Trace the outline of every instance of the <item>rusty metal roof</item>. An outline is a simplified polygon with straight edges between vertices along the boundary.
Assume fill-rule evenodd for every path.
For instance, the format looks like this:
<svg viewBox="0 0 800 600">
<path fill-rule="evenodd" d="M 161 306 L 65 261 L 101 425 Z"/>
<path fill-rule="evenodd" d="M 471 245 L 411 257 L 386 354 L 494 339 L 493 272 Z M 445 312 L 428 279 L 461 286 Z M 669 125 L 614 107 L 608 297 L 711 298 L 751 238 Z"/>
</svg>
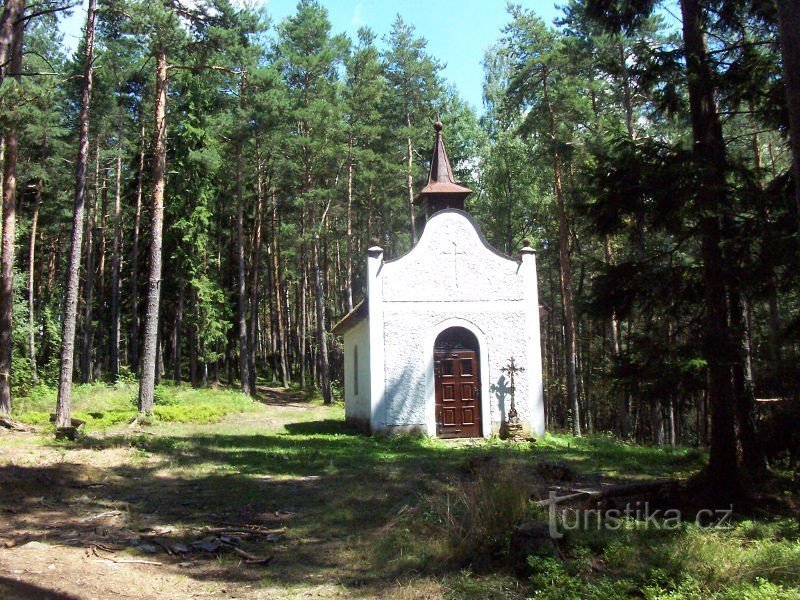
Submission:
<svg viewBox="0 0 800 600">
<path fill-rule="evenodd" d="M 473 191 L 468 188 L 457 184 L 447 155 L 442 134 L 443 125 L 440 120 L 434 123 L 435 141 L 431 159 L 428 183 L 421 191 L 417 199 L 418 203 L 426 197 L 446 195 L 464 198 Z"/>
</svg>

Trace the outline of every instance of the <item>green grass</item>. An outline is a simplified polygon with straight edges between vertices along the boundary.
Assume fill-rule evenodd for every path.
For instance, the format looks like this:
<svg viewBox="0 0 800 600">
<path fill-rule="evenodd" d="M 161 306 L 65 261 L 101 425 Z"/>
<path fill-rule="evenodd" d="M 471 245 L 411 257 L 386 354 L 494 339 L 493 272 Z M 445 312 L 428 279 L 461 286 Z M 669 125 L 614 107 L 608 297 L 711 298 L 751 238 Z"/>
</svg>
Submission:
<svg viewBox="0 0 800 600">
<path fill-rule="evenodd" d="M 495 438 L 468 444 L 422 437 L 368 437 L 346 427 L 342 405 L 323 406 L 317 397 L 292 390 L 284 400 L 255 402 L 233 391 L 164 386 L 157 390 L 153 426 L 137 430 L 114 426 L 133 417 L 136 387 L 75 387 L 74 405 L 77 416 L 87 415 L 87 434 L 75 444 L 60 442 L 60 451 L 122 449 L 128 459 L 103 469 L 111 478 L 93 500 L 101 507 L 123 499 L 133 526 L 142 515 L 157 515 L 163 524 L 198 528 L 214 521 L 257 522 L 288 527 L 290 546 L 274 548 L 280 567 L 272 567 L 261 584 L 270 589 L 302 594 L 311 581 L 328 581 L 343 593 L 370 596 L 390 587 L 401 597 L 427 596 L 434 584 L 435 594 L 453 598 L 565 598 L 729 599 L 792 598 L 800 596 L 800 534 L 797 521 L 784 517 L 739 520 L 728 530 L 704 530 L 689 522 L 673 532 L 645 529 L 640 522 L 629 522 L 619 531 L 570 531 L 564 543 L 564 559 L 532 558 L 533 578 L 518 580 L 508 562 L 508 542 L 513 526 L 526 519 L 547 517 L 528 500 L 554 482 L 542 480 L 536 466 L 543 461 L 565 463 L 576 475 L 576 486 L 585 481 L 614 481 L 688 477 L 706 465 L 705 453 L 691 448 L 651 448 L 622 443 L 610 437 L 551 434 L 533 444 L 507 444 Z M 16 404 L 18 418 L 31 422 L 53 410 L 55 395 L 42 390 Z"/>
<path fill-rule="evenodd" d="M 154 420 L 164 422 L 208 424 L 218 422 L 228 414 L 257 410 L 257 405 L 250 399 L 237 391 L 206 389 L 197 389 L 185 386 L 162 384 L 155 388 Z M 124 423 L 130 423 L 137 415 L 136 409 L 138 386 L 130 383 L 122 383 L 115 386 L 97 383 L 73 386 L 72 409 L 73 416 L 86 422 L 86 430 L 105 430 Z M 17 399 L 14 405 L 13 414 L 20 421 L 27 424 L 47 426 L 50 422 L 50 416 L 55 410 L 57 390 L 40 385 L 32 391 L 29 396 Z"/>
<path fill-rule="evenodd" d="M 586 599 L 609 600 L 634 598 L 661 599 L 771 599 L 800 597 L 800 541 L 797 523 L 787 519 L 776 519 L 755 524 L 751 521 L 742 521 L 725 530 L 702 529 L 693 524 L 688 524 L 675 531 L 644 530 L 641 526 L 614 532 L 597 532 L 573 536 L 569 545 L 571 558 L 566 561 L 543 558 L 530 558 L 535 574 L 531 577 L 532 597 L 550 599 Z"/>
<path fill-rule="evenodd" d="M 688 476 L 697 471 L 699 466 L 705 464 L 705 454 L 697 449 L 688 447 L 661 447 L 641 446 L 621 441 L 611 436 L 597 435 L 587 435 L 579 438 L 569 435 L 548 433 L 543 440 L 536 443 L 537 456 L 554 460 L 567 462 L 579 472 L 596 472 L 609 477 L 632 478 L 655 478 Z"/>
</svg>

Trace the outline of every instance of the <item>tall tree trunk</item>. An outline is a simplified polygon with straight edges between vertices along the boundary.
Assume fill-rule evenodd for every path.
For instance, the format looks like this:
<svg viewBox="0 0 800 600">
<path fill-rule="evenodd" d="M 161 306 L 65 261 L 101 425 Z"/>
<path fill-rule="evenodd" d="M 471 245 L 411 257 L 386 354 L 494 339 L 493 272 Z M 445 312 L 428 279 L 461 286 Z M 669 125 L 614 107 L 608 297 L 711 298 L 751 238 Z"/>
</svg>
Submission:
<svg viewBox="0 0 800 600">
<path fill-rule="evenodd" d="M 185 281 L 181 278 L 178 288 L 178 299 L 175 317 L 173 333 L 173 380 L 177 383 L 182 382 L 182 348 L 183 326 L 184 301 L 185 297 Z"/>
<path fill-rule="evenodd" d="M 243 159 L 241 142 L 237 142 L 236 153 L 236 188 L 237 202 L 236 225 L 237 292 L 238 300 L 238 310 L 237 315 L 239 362 L 239 373 L 242 392 L 247 395 L 251 394 L 250 380 L 248 359 L 249 351 L 247 324 L 247 305 L 246 282 L 244 236 L 244 201 L 242 187 L 242 167 Z"/>
<path fill-rule="evenodd" d="M 122 129 L 120 125 L 119 132 L 119 144 L 116 162 L 114 210 L 113 216 L 114 224 L 114 232 L 112 252 L 111 301 L 110 363 L 111 377 L 112 384 L 119 380 L 120 368 L 120 351 L 121 331 L 120 322 L 121 318 L 120 301 L 121 240 L 121 189 L 122 167 Z"/>
<path fill-rule="evenodd" d="M 265 197 L 263 186 L 263 179 L 259 157 L 257 166 L 256 211 L 251 248 L 251 283 L 249 337 L 248 368 L 251 392 L 255 394 L 257 390 L 257 381 L 256 356 L 258 347 L 260 292 L 259 286 L 260 280 L 260 271 L 262 248 L 262 227 Z"/>
<path fill-rule="evenodd" d="M 572 433 L 577 436 L 581 435 L 579 400 L 577 390 L 576 357 L 577 353 L 575 331 L 575 324 L 573 290 L 573 278 L 569 255 L 569 246 L 570 234 L 563 189 L 560 157 L 557 147 L 557 133 L 556 120 L 549 96 L 548 75 L 546 68 L 543 73 L 544 97 L 549 117 L 553 164 L 554 188 L 557 204 L 557 213 L 559 234 L 558 249 L 562 303 L 564 318 L 565 348 L 567 371 L 567 400 L 572 420 Z"/>
<path fill-rule="evenodd" d="M 97 323 L 107 323 L 107 317 L 105 309 L 107 305 L 106 298 L 106 273 L 107 235 L 108 193 L 108 168 L 102 167 L 102 187 L 99 222 L 98 259 L 97 278 Z M 104 339 L 105 327 L 99 327 L 92 335 L 92 354 L 94 367 L 93 372 L 93 379 L 102 381 L 105 354 L 103 351 L 97 352 L 96 347 L 105 348 Z"/>
<path fill-rule="evenodd" d="M 95 216 L 98 204 L 98 197 L 100 192 L 99 171 L 100 140 L 98 135 L 96 143 L 95 166 L 95 180 L 94 193 L 88 206 L 86 246 L 86 277 L 84 293 L 84 328 L 81 353 L 81 382 L 85 384 L 92 381 L 92 368 L 93 364 L 91 359 L 93 330 L 94 284 L 95 271 L 94 254 Z"/>
<path fill-rule="evenodd" d="M 56 427 L 63 428 L 71 426 L 71 396 L 73 372 L 74 348 L 78 303 L 79 277 L 84 221 L 84 208 L 88 165 L 90 108 L 93 77 L 93 53 L 96 0 L 90 0 L 87 16 L 84 70 L 81 88 L 81 106 L 79 120 L 79 138 L 76 171 L 72 231 L 68 260 L 66 290 L 62 328 L 62 338 L 59 387 L 56 414 Z"/>
<path fill-rule="evenodd" d="M 314 283 L 316 318 L 316 333 L 318 352 L 317 362 L 319 370 L 320 382 L 324 404 L 332 404 L 330 373 L 325 326 L 325 310 L 324 293 L 319 257 L 319 239 L 316 235 L 312 243 L 312 256 L 314 276 Z"/>
<path fill-rule="evenodd" d="M 307 269 L 307 265 L 304 259 L 307 249 L 306 243 L 301 241 L 300 248 L 300 252 L 298 258 L 301 273 L 299 283 L 298 281 L 299 288 L 297 297 L 299 298 L 299 308 L 297 317 L 298 333 L 298 342 L 301 389 L 306 389 L 307 385 L 306 359 L 307 351 L 306 345 L 307 331 L 307 286 L 308 280 Z M 305 208 L 303 208 L 301 215 L 301 239 L 305 239 L 306 234 L 305 219 Z"/>
<path fill-rule="evenodd" d="M 13 350 L 14 276 L 14 241 L 16 222 L 17 184 L 17 165 L 18 151 L 16 107 L 10 105 L 5 108 L 9 125 L 6 131 L 6 152 L 3 167 L 3 231 L 0 246 L 0 415 L 11 414 L 11 366 Z M 13 35 L 10 41 L 6 39 L 0 40 L 3 44 L 10 45 L 10 61 L 8 69 L 12 76 L 19 78 L 22 70 L 22 48 L 25 25 L 20 19 L 9 20 L 9 25 L 13 30 Z M 10 14 L 9 19 L 16 14 L 20 18 L 25 10 L 25 3 L 18 0 L 10 0 L 6 4 L 6 9 Z"/>
<path fill-rule="evenodd" d="M 410 229 L 411 235 L 411 243 L 413 247 L 417 240 L 417 234 L 415 221 L 414 204 L 413 159 L 413 146 L 411 138 L 407 136 L 407 164 L 406 181 Z M 411 129 L 411 115 L 407 113 L 406 117 L 407 127 Z"/>
<path fill-rule="evenodd" d="M 141 376 L 138 400 L 138 409 L 141 414 L 151 414 L 153 410 L 157 360 L 158 328 L 161 281 L 162 251 L 162 239 L 166 166 L 167 67 L 165 51 L 159 48 L 156 55 L 156 79 L 154 111 L 153 175 L 150 268 L 147 305 L 145 321 Z"/>
<path fill-rule="evenodd" d="M 618 410 L 618 421 L 619 435 L 624 438 L 628 437 L 630 433 L 630 421 L 626 393 L 624 387 L 617 392 Z M 620 328 L 619 321 L 616 314 L 612 312 L 609 329 L 612 355 L 615 361 L 619 359 L 621 351 L 620 340 Z M 604 239 L 604 250 L 605 260 L 608 265 L 612 265 L 612 258 L 610 240 L 607 235 Z"/>
<path fill-rule="evenodd" d="M 6 145 L 4 136 L 0 135 L 0 166 L 5 165 L 5 151 Z M 1 196 L 3 187 L 4 177 L 4 168 L 0 168 L 0 219 L 2 219 L 2 198 Z M 2 231 L 2 224 L 0 221 L 0 235 Z"/>
<path fill-rule="evenodd" d="M 800 0 L 779 0 L 774 4 L 777 6 L 779 33 L 783 62 L 783 76 L 786 92 L 789 120 L 790 138 L 792 150 L 798 234 L 800 234 Z"/>
<path fill-rule="evenodd" d="M 197 328 L 195 324 L 192 324 L 189 328 L 190 369 L 190 383 L 193 388 L 198 388 L 198 343 Z M 192 311 L 196 311 L 197 303 L 197 294 L 196 289 L 193 288 L 191 298 Z"/>
<path fill-rule="evenodd" d="M 140 114 L 140 141 L 137 174 L 136 196 L 132 237 L 131 260 L 130 270 L 131 274 L 130 286 L 131 318 L 129 337 L 129 362 L 131 369 L 134 373 L 138 372 L 139 360 L 139 288 L 138 283 L 139 267 L 140 223 L 141 219 L 145 153 L 145 122 L 144 115 Z"/>
<path fill-rule="evenodd" d="M 35 271 L 36 238 L 37 234 L 39 214 L 43 190 L 43 183 L 41 179 L 37 182 L 36 189 L 34 210 L 31 221 L 31 228 L 29 241 L 28 264 L 28 306 L 29 328 L 28 351 L 31 364 L 32 374 L 34 382 L 38 380 L 37 373 L 37 363 L 35 337 L 36 322 L 35 315 L 35 304 L 34 300 L 35 294 L 34 285 Z"/>
<path fill-rule="evenodd" d="M 274 293 L 276 301 L 275 305 L 276 311 L 276 325 L 277 345 L 280 358 L 280 368 L 282 383 L 284 387 L 288 386 L 289 380 L 287 364 L 288 342 L 286 333 L 285 320 L 283 314 L 283 300 L 281 276 L 280 271 L 278 230 L 279 220 L 277 206 L 277 197 L 273 189 L 271 192 L 272 200 L 272 217 L 271 221 L 272 233 L 272 250 Z"/>
<path fill-rule="evenodd" d="M 726 188 L 725 145 L 715 97 L 714 80 L 710 65 L 702 21 L 704 16 L 700 0 L 681 0 L 683 37 L 686 62 L 695 161 L 701 170 L 696 202 L 702 216 L 700 220 L 701 252 L 703 263 L 703 284 L 706 307 L 704 339 L 704 352 L 709 372 L 709 402 L 711 414 L 711 444 L 707 475 L 709 493 L 724 498 L 737 497 L 741 491 L 737 465 L 737 448 L 734 424 L 734 399 L 731 368 L 735 354 L 732 350 L 726 301 L 725 277 L 728 272 L 722 252 L 722 233 L 719 213 L 726 207 Z"/>
<path fill-rule="evenodd" d="M 758 442 L 756 424 L 756 406 L 750 356 L 750 336 L 746 318 L 746 304 L 735 278 L 731 278 L 730 293 L 731 328 L 738 342 L 738 350 L 733 367 L 733 380 L 735 396 L 735 417 L 742 454 L 742 463 L 749 476 L 755 480 L 762 479 L 766 473 L 766 458 Z"/>
<path fill-rule="evenodd" d="M 348 148 L 348 170 L 347 193 L 346 228 L 346 279 L 345 283 L 346 303 L 346 308 L 347 312 L 353 311 L 353 233 L 352 229 L 353 219 L 352 213 L 353 195 L 353 173 L 354 169 L 353 160 L 353 141 L 351 135 Z"/>
<path fill-rule="evenodd" d="M 673 448 L 677 446 L 677 436 L 676 413 L 676 405 L 674 397 L 670 397 L 669 404 L 669 430 L 670 444 Z"/>
<path fill-rule="evenodd" d="M 0 18 L 0 85 L 2 85 L 3 80 L 9 71 L 16 77 L 20 70 L 14 68 L 14 46 L 16 31 L 16 27 L 20 25 L 25 26 L 18 21 L 23 15 L 25 8 L 25 4 L 24 0 L 6 0 L 4 3 L 4 9 Z M 21 61 L 19 65 L 21 68 Z"/>
</svg>

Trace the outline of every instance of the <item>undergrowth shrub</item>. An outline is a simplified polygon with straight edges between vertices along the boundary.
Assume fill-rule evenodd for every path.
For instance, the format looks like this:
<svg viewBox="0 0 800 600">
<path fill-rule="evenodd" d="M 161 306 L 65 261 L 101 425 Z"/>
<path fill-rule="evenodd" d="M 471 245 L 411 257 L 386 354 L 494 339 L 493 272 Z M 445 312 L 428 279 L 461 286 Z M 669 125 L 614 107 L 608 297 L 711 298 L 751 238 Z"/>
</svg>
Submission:
<svg viewBox="0 0 800 600">
<path fill-rule="evenodd" d="M 480 569 L 495 563 L 507 552 L 510 538 L 515 526 L 537 515 L 529 499 L 536 478 L 521 460 L 504 464 L 490 460 L 469 469 L 467 473 L 449 480 L 444 486 L 419 498 L 418 503 L 386 527 L 382 550 L 376 558 L 383 563 L 392 563 L 399 568 L 438 569 L 442 567 L 472 565 Z M 474 458 L 467 463 L 474 463 Z"/>
<path fill-rule="evenodd" d="M 439 517 L 454 557 L 459 563 L 495 557 L 507 547 L 513 528 L 532 516 L 530 501 L 531 488 L 521 484 L 525 470 L 521 462 L 503 466 L 492 464 L 478 470 L 474 477 L 457 482 L 446 503 L 437 502 Z"/>
</svg>

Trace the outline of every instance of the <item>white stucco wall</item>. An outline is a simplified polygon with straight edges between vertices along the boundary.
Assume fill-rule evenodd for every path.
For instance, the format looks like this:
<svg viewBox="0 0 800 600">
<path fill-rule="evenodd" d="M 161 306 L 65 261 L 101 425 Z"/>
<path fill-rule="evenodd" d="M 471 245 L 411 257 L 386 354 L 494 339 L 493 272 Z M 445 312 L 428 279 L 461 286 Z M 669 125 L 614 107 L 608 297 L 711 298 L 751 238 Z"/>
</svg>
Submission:
<svg viewBox="0 0 800 600">
<path fill-rule="evenodd" d="M 516 377 L 516 405 L 521 420 L 538 436 L 544 432 L 538 302 L 536 290 L 535 256 L 529 251 L 519 261 L 508 258 L 488 247 L 471 218 L 464 212 L 450 209 L 437 213 L 429 220 L 417 245 L 406 256 L 383 263 L 381 254 L 372 251 L 368 269 L 370 338 L 372 374 L 383 373 L 384 377 L 373 377 L 371 401 L 372 430 L 412 429 L 416 428 L 435 436 L 435 405 L 433 371 L 433 345 L 438 334 L 451 326 L 461 326 L 475 333 L 480 345 L 482 422 L 484 436 L 499 428 L 502 414 L 507 414 L 510 398 L 508 376 L 501 371 L 511 357 L 526 370 Z"/>
<path fill-rule="evenodd" d="M 347 419 L 368 423 L 370 418 L 370 360 L 369 333 L 367 320 L 362 320 L 343 335 L 344 347 L 344 370 L 345 410 Z M 357 348 L 358 359 L 357 372 L 354 356 L 354 348 Z M 356 376 L 358 380 L 357 393 L 355 383 Z"/>
</svg>

